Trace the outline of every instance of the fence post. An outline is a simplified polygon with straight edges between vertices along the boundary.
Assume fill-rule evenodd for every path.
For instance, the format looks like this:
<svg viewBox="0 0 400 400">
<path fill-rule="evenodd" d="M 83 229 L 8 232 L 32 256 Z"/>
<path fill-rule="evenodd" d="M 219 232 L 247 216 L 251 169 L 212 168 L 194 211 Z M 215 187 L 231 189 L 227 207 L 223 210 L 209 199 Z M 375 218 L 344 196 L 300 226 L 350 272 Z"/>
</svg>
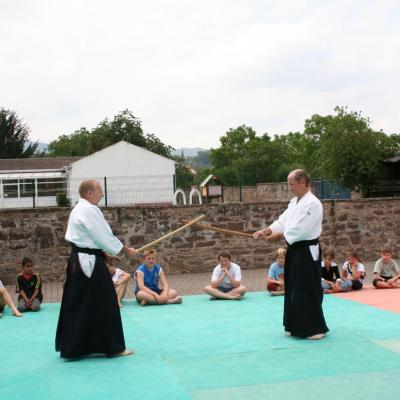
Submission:
<svg viewBox="0 0 400 400">
<path fill-rule="evenodd" d="M 104 192 L 105 200 L 105 204 L 106 208 L 108 206 L 107 191 L 107 179 L 108 178 L 104 177 Z"/>
<path fill-rule="evenodd" d="M 35 196 L 35 192 L 33 192 L 32 196 L 33 208 L 36 208 Z"/>
<path fill-rule="evenodd" d="M 241 176 L 239 172 L 238 176 L 239 190 L 239 201 L 242 202 L 242 185 Z"/>
</svg>

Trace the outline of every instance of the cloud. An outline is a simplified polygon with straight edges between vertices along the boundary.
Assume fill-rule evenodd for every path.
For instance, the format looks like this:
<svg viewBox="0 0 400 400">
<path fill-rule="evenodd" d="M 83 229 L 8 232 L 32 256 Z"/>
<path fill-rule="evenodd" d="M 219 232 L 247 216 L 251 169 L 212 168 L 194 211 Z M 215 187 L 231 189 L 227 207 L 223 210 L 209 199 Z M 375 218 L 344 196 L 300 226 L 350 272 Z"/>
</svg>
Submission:
<svg viewBox="0 0 400 400">
<path fill-rule="evenodd" d="M 57 1 L 21 1 L 9 2 L 0 15 L 0 41 L 3 61 L 0 65 L 0 105 L 17 111 L 31 127 L 34 139 L 51 140 L 85 126 L 90 129 L 106 117 L 112 118 L 118 111 L 128 108 L 142 120 L 145 131 L 156 135 L 163 141 L 176 147 L 189 146 L 216 147 L 219 139 L 228 129 L 244 123 L 253 126 L 258 132 L 283 133 L 302 129 L 304 120 L 315 113 L 330 114 L 336 105 L 346 105 L 371 117 L 375 127 L 383 129 L 389 133 L 398 131 L 400 120 L 397 110 L 399 87 L 398 69 L 400 65 L 399 7 L 395 1 L 382 2 L 366 1 L 295 1 L 291 2 L 226 0 L 194 2 L 170 1 Z"/>
</svg>

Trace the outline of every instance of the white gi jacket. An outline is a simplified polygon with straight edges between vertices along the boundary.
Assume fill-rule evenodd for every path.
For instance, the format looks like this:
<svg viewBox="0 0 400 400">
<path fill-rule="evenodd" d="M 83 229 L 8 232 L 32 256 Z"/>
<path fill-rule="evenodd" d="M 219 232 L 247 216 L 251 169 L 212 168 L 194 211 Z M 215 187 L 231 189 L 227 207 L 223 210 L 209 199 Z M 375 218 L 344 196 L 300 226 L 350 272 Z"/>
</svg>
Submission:
<svg viewBox="0 0 400 400">
<path fill-rule="evenodd" d="M 73 243 L 77 246 L 82 248 L 101 249 L 112 255 L 118 254 L 121 250 L 123 245 L 119 239 L 114 236 L 109 225 L 105 219 L 100 209 L 81 197 L 79 201 L 72 211 L 69 218 L 65 239 L 69 242 Z M 95 256 L 90 254 L 82 253 L 78 253 L 80 263 L 82 270 L 86 276 L 91 277 L 95 263 Z"/>
<path fill-rule="evenodd" d="M 279 216 L 278 220 L 274 221 L 269 227 L 274 233 L 283 233 L 285 239 L 290 245 L 299 241 L 316 239 L 320 236 L 322 229 L 323 208 L 320 201 L 315 195 L 308 191 L 298 202 L 297 197 L 292 198 L 286 210 Z M 317 254 L 318 246 L 309 246 L 315 260 Z"/>
</svg>

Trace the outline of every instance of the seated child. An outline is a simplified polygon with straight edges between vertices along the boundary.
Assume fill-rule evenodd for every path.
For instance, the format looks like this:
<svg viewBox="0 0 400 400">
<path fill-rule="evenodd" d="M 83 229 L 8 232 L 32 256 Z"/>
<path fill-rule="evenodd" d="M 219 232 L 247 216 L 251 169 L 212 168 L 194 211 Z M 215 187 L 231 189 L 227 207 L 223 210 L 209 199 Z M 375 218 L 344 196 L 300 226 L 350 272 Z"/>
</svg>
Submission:
<svg viewBox="0 0 400 400">
<path fill-rule="evenodd" d="M 134 276 L 136 283 L 135 292 L 136 298 L 140 305 L 155 304 L 182 304 L 182 298 L 177 295 L 177 291 L 173 289 L 169 289 L 167 279 L 164 272 L 161 267 L 157 262 L 156 252 L 153 248 L 148 250 L 144 251 L 144 263 L 139 266 Z M 159 287 L 159 283 L 161 284 L 161 288 Z"/>
<path fill-rule="evenodd" d="M 15 305 L 6 289 L 0 280 L 0 318 L 2 317 L 2 313 L 6 305 L 9 305 L 14 316 L 20 317 L 24 315 L 20 312 L 19 312 Z"/>
<path fill-rule="evenodd" d="M 270 267 L 268 272 L 267 283 L 267 291 L 273 296 L 280 295 L 284 295 L 284 267 L 286 252 L 286 250 L 282 248 L 279 248 L 276 253 L 276 261 Z"/>
<path fill-rule="evenodd" d="M 241 270 L 239 265 L 231 262 L 231 257 L 229 253 L 222 253 L 218 256 L 219 264 L 214 268 L 210 284 L 205 287 L 205 292 L 210 295 L 212 300 L 213 299 L 240 300 L 246 293 L 246 288 L 241 283 Z"/>
<path fill-rule="evenodd" d="M 130 274 L 125 272 L 119 268 L 117 268 L 113 265 L 111 263 L 107 263 L 107 266 L 109 271 L 112 278 L 113 283 L 116 289 L 119 307 L 122 308 L 122 300 L 125 296 L 128 283 L 128 282 L 130 278 Z"/>
<path fill-rule="evenodd" d="M 397 264 L 392 258 L 392 251 L 387 248 L 381 250 L 381 258 L 375 263 L 373 284 L 375 288 L 398 288 L 400 285 L 400 272 L 399 268 Z"/>
<path fill-rule="evenodd" d="M 340 291 L 339 287 L 340 281 L 340 273 L 337 264 L 333 261 L 334 257 L 334 253 L 332 249 L 328 249 L 323 251 L 322 256 L 323 260 L 321 263 L 322 270 L 321 271 L 321 277 L 322 275 L 321 283 L 324 293 L 331 293 Z"/>
<path fill-rule="evenodd" d="M 29 310 L 34 311 L 38 311 L 42 302 L 43 298 L 41 290 L 42 282 L 39 273 L 33 272 L 33 261 L 28 257 L 24 257 L 22 260 L 22 272 L 17 277 L 16 292 L 19 293 L 18 300 L 17 309 L 21 312 L 27 311 Z"/>
<path fill-rule="evenodd" d="M 343 264 L 342 281 L 338 285 L 340 291 L 346 292 L 350 290 L 358 290 L 362 289 L 364 281 L 365 275 L 365 268 L 360 259 L 357 253 L 351 252 L 348 256 L 347 261 Z"/>
</svg>

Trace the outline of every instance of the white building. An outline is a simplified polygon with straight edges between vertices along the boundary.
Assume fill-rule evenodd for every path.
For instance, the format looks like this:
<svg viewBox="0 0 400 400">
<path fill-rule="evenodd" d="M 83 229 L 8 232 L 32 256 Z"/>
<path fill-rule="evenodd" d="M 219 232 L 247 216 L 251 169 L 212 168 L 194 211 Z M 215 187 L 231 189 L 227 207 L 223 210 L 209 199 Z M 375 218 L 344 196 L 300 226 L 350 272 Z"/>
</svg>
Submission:
<svg viewBox="0 0 400 400">
<path fill-rule="evenodd" d="M 102 184 L 105 197 L 99 205 L 153 204 L 157 203 L 172 204 L 175 186 L 175 161 L 151 152 L 143 148 L 122 141 L 85 157 L 65 157 L 43 158 L 13 159 L 0 159 L 0 208 L 56 206 L 56 193 L 65 192 L 73 205 L 79 199 L 78 188 L 81 181 L 87 179 L 98 179 Z"/>
</svg>

